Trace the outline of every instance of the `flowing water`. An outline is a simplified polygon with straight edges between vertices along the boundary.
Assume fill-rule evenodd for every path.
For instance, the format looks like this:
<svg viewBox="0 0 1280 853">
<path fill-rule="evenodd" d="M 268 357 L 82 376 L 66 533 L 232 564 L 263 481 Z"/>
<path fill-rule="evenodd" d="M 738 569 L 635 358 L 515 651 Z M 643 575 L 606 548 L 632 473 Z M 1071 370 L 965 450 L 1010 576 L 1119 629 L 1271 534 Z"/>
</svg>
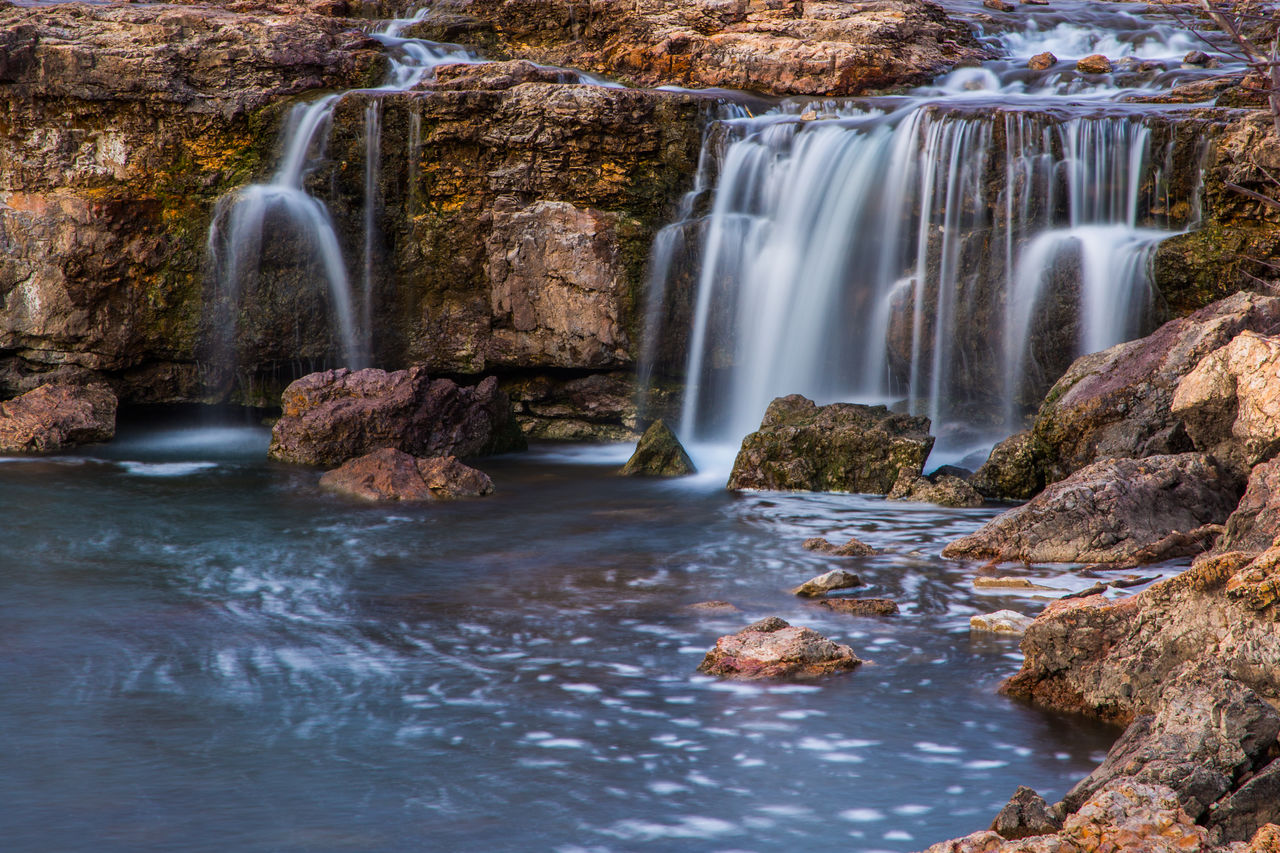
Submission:
<svg viewBox="0 0 1280 853">
<path fill-rule="evenodd" d="M 351 502 L 318 490 L 318 471 L 265 463 L 266 430 L 246 426 L 157 427 L 149 418 L 106 446 L 64 456 L 0 460 L 0 511 L 7 520 L 1 575 L 0 816 L 6 851 L 363 851 L 910 850 L 985 826 L 1018 784 L 1031 784 L 1052 801 L 1089 770 L 1115 733 L 996 697 L 994 686 L 1018 666 L 1016 639 L 970 636 L 968 616 L 1005 607 L 1034 612 L 1040 600 L 971 588 L 972 566 L 939 559 L 939 543 L 972 530 L 995 509 L 948 510 L 847 495 L 742 495 L 727 494 L 719 477 L 674 482 L 619 479 L 613 473 L 630 448 L 546 448 L 481 462 L 499 490 L 484 500 L 391 508 Z M 870 663 L 851 674 L 815 682 L 762 685 L 719 682 L 693 672 L 716 637 L 773 613 L 848 643 Z M 833 613 L 791 597 L 786 588 L 839 563 L 858 572 L 868 585 L 860 594 L 894 598 L 904 610 L 897 618 L 869 619 Z M 801 549 L 805 537 L 853 535 L 882 550 L 883 556 L 834 562 Z M 727 599 L 741 612 L 691 611 L 688 604 Z M 1053 585 L 1075 589 L 1092 581 L 1061 575 Z"/>
</svg>

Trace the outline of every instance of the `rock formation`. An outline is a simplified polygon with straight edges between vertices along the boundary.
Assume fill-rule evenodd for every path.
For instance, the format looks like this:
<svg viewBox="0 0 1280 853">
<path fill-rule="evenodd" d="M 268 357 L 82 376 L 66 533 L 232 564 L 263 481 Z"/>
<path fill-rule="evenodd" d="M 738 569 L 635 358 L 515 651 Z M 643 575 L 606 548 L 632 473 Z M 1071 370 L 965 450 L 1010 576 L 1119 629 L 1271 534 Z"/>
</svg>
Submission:
<svg viewBox="0 0 1280 853">
<path fill-rule="evenodd" d="M 821 607 L 845 614 L 864 617 L 881 617 L 898 615 L 900 611 L 898 604 L 893 600 L 881 598 L 863 598 L 829 597 L 813 602 Z"/>
<path fill-rule="evenodd" d="M 699 666 L 697 671 L 710 675 L 747 680 L 777 678 L 813 678 L 853 669 L 861 663 L 850 647 L 835 643 L 809 628 L 795 627 L 777 617 L 768 617 L 745 628 L 738 633 L 720 637 Z"/>
<path fill-rule="evenodd" d="M 623 476 L 644 476 L 677 477 L 696 473 L 696 468 L 675 435 L 661 418 L 651 424 L 640 440 L 632 456 L 619 472 Z"/>
<path fill-rule="evenodd" d="M 746 437 L 736 458 L 728 485 L 729 489 L 836 491 L 887 494 L 905 468 L 918 474 L 933 445 L 927 418 L 891 414 L 885 407 L 837 403 L 821 407 L 798 394 L 775 399 L 767 409 L 759 430 Z"/>
<path fill-rule="evenodd" d="M 841 545 L 837 545 L 822 537 L 815 537 L 804 540 L 802 548 L 819 553 L 845 557 L 852 556 L 868 556 L 876 553 L 875 549 L 855 537 L 851 537 Z"/>
<path fill-rule="evenodd" d="M 1280 531 L 1280 459 L 1254 467 L 1251 472 L 1245 494 L 1226 523 L 1225 532 L 1216 547 L 1221 551 L 1264 551 Z"/>
<path fill-rule="evenodd" d="M 322 488 L 370 501 L 421 501 L 437 499 L 444 500 L 466 497 L 478 497 L 490 494 L 495 490 L 491 479 L 485 474 L 460 462 L 454 456 L 418 458 L 398 450 L 387 447 L 348 461 L 323 475 L 319 481 Z"/>
<path fill-rule="evenodd" d="M 792 590 L 793 594 L 803 597 L 818 597 L 832 591 L 862 586 L 862 582 L 857 575 L 841 570 L 834 570 L 814 577 Z"/>
<path fill-rule="evenodd" d="M 46 452 L 88 443 L 109 441 L 115 435 L 117 403 L 116 395 L 106 386 L 94 384 L 83 386 L 50 382 L 6 402 L 0 402 L 0 452 Z"/>
<path fill-rule="evenodd" d="M 948 507 L 977 507 L 982 505 L 984 501 L 983 496 L 963 479 L 953 475 L 945 474 L 923 477 L 909 469 L 902 472 L 887 495 L 888 500 L 930 503 Z"/>
</svg>

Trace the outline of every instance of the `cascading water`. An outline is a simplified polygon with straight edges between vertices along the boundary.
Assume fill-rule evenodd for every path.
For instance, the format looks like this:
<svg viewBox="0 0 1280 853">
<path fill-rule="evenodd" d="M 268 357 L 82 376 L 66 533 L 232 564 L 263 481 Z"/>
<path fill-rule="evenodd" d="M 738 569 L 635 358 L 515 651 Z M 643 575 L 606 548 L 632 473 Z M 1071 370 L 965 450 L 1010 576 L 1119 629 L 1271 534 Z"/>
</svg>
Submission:
<svg viewBox="0 0 1280 853">
<path fill-rule="evenodd" d="M 1193 199 L 1173 198 L 1163 174 L 1174 140 L 1159 117 L 1174 108 L 1131 103 L 1126 96 L 1160 91 L 1196 72 L 1177 68 L 1192 39 L 1176 30 L 1112 9 L 1106 30 L 1032 17 L 1020 31 L 988 40 L 1013 57 L 957 72 L 909 97 L 840 102 L 787 102 L 764 116 L 725 118 L 707 143 L 715 177 L 710 212 L 696 221 L 686 216 L 658 236 L 652 258 L 652 293 L 667 293 L 681 253 L 668 250 L 673 241 L 700 233 L 681 431 L 688 440 L 734 442 L 755 427 L 772 397 L 797 392 L 816 399 L 895 403 L 932 419 L 939 440 L 934 459 L 959 459 L 1019 428 L 1026 411 L 1075 356 L 1129 339 L 1148 328 L 1154 317 L 1148 259 L 1158 241 L 1192 224 Z M 1134 56 L 1123 71 L 1103 78 L 1080 75 L 1068 61 L 1040 74 L 1027 70 L 1025 56 L 1050 48 L 1077 57 L 1100 47 Z M 1090 15 L 1086 3 L 1054 15 Z"/>
</svg>

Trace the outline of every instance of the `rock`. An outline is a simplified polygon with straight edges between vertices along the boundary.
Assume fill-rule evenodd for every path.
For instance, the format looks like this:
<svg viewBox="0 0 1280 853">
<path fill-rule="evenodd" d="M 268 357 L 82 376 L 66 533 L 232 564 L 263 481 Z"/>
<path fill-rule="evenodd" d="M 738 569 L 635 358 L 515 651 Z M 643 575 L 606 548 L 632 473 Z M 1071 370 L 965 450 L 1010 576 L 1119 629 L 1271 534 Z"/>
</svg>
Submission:
<svg viewBox="0 0 1280 853">
<path fill-rule="evenodd" d="M 891 414 L 885 407 L 838 403 L 820 407 L 798 394 L 775 399 L 768 408 L 759 430 L 745 437 L 731 472 L 728 488 L 888 493 L 904 468 L 919 473 L 933 445 L 927 418 Z"/>
<path fill-rule="evenodd" d="M 1216 59 L 1203 51 L 1197 50 L 1193 50 L 1185 54 L 1182 60 L 1182 64 L 1190 66 L 1201 67 L 1215 67 L 1219 64 Z"/>
<path fill-rule="evenodd" d="M 834 643 L 810 628 L 794 627 L 777 617 L 768 617 L 734 634 L 721 637 L 699 666 L 697 671 L 710 675 L 739 679 L 794 678 L 812 678 L 853 669 L 861 663 L 850 647 Z"/>
<path fill-rule="evenodd" d="M 1235 510 L 1227 520 L 1224 535 L 1215 547 L 1220 551 L 1262 551 L 1267 549 L 1280 531 L 1280 459 L 1257 466 L 1251 471 L 1245 493 Z"/>
<path fill-rule="evenodd" d="M 824 595 L 830 591 L 857 587 L 862 585 L 860 578 L 854 574 L 840 570 L 834 570 L 812 578 L 792 591 L 794 595 L 805 597 L 815 597 Z"/>
<path fill-rule="evenodd" d="M 983 0 L 983 7 L 1002 12 L 1012 12 L 1016 11 L 1016 6 L 1006 0 Z"/>
<path fill-rule="evenodd" d="M 731 603 L 723 600 L 710 600 L 708 601 L 698 602 L 688 605 L 688 609 L 698 611 L 702 611 L 732 613 L 740 612 L 740 609 Z"/>
<path fill-rule="evenodd" d="M 975 488 L 987 495 L 1023 499 L 1093 462 L 1107 458 L 1131 458 L 1187 452 L 1194 449 L 1181 420 L 1169 411 L 1176 387 L 1205 357 L 1228 344 L 1245 329 L 1264 334 L 1280 334 L 1280 298 L 1239 292 L 1180 319 L 1168 322 L 1150 336 L 1078 358 L 1050 391 L 1029 433 L 1001 444 L 971 481 Z"/>
<path fill-rule="evenodd" d="M 887 0 L 868 7 L 824 0 L 805 3 L 787 0 L 759 3 L 726 3 L 713 0 L 639 0 L 635 2 L 598 4 L 585 13 L 570 0 L 436 0 L 423 22 L 408 32 L 437 40 L 457 40 L 448 28 L 462 17 L 473 23 L 468 41 L 490 44 L 490 51 L 547 65 L 580 68 L 646 87 L 669 85 L 734 89 L 778 95 L 844 96 L 927 82 L 960 62 L 974 60 L 983 54 L 965 25 L 951 20 L 936 4 L 914 0 Z"/>
<path fill-rule="evenodd" d="M 1062 828 L 1062 822 L 1052 815 L 1045 800 L 1033 789 L 1023 786 L 1019 786 L 1010 801 L 1001 809 L 990 828 L 1005 839 L 1012 840 L 1053 833 Z"/>
<path fill-rule="evenodd" d="M 1035 71 L 1043 71 L 1048 70 L 1057 64 L 1058 60 L 1054 54 L 1046 51 L 1031 57 L 1028 62 L 1028 68 Z"/>
<path fill-rule="evenodd" d="M 1053 590 L 1057 588 L 1037 584 L 1028 579 L 1019 577 L 980 577 L 974 577 L 973 586 L 977 588 L 993 588 L 1039 590 Z"/>
<path fill-rule="evenodd" d="M 484 496 L 493 493 L 493 483 L 487 475 L 460 462 L 454 457 L 417 458 L 393 448 L 383 448 L 347 462 L 335 469 L 327 472 L 320 479 L 320 487 L 367 500 L 417 501 Z"/>
<path fill-rule="evenodd" d="M 1280 535 L 1269 549 L 1245 563 L 1242 558 L 1238 560 L 1239 566 L 1230 553 L 1222 556 L 1229 567 L 1236 570 L 1225 582 L 1224 591 L 1227 596 L 1252 611 L 1275 611 L 1275 607 L 1280 598 Z"/>
<path fill-rule="evenodd" d="M 1023 634 L 1034 620 L 1030 617 L 1008 610 L 1002 610 L 987 614 L 973 615 L 970 620 L 970 631 L 979 631 L 1010 634 Z"/>
<path fill-rule="evenodd" d="M 90 443 L 109 441 L 115 434 L 117 399 L 114 393 L 104 385 L 94 384 L 80 386 L 52 383 L 43 385 L 9 401 L 0 403 L 0 452 L 44 452 Z"/>
<path fill-rule="evenodd" d="M 981 506 L 984 502 L 983 497 L 963 479 L 950 475 L 934 475 L 928 478 L 920 476 L 910 469 L 906 469 L 898 478 L 887 496 L 888 500 L 930 503 L 947 507 L 970 508 Z"/>
<path fill-rule="evenodd" d="M 1280 822 L 1280 759 L 1273 760 L 1253 775 L 1231 794 L 1215 804 L 1214 810 L 1208 815 L 1206 824 L 1214 840 L 1220 844 L 1252 837 L 1256 839 L 1249 849 L 1267 850 L 1271 853 L 1280 851 Z M 1270 847 L 1253 846 L 1264 840 Z"/>
<path fill-rule="evenodd" d="M 619 472 L 623 476 L 644 476 L 677 477 L 696 473 L 696 468 L 675 435 L 661 418 L 651 424 L 640 440 L 632 456 Z"/>
<path fill-rule="evenodd" d="M 850 537 L 844 544 L 838 546 L 822 537 L 814 537 L 804 541 L 803 546 L 806 550 L 837 556 L 869 556 L 876 553 L 875 549 L 854 537 Z"/>
<path fill-rule="evenodd" d="M 522 448 L 525 442 L 515 425 L 508 400 L 492 376 L 474 387 L 463 387 L 447 379 L 430 380 L 425 370 L 415 367 L 390 373 L 376 369 L 353 371 L 340 369 L 311 374 L 291 384 L 282 395 L 283 414 L 273 428 L 269 455 L 276 460 L 329 467 L 385 447 L 393 447 L 415 456 L 473 456 Z"/>
<path fill-rule="evenodd" d="M 1095 54 L 1078 59 L 1076 67 L 1079 72 L 1087 74 L 1104 74 L 1111 73 L 1113 69 L 1113 65 L 1109 59 L 1103 55 L 1099 54 Z"/>
<path fill-rule="evenodd" d="M 1238 501 L 1239 483 L 1232 472 L 1203 454 L 1187 454 L 1098 461 L 1047 489 L 1030 502 L 1001 514 L 971 535 L 949 544 L 943 551 L 944 558 L 988 558 L 1004 561 L 1049 562 L 1143 563 L 1189 555 L 1205 550 L 1204 538 L 1211 532 L 1201 528 L 1223 523 Z"/>
<path fill-rule="evenodd" d="M 892 600 L 881 598 L 845 598 L 837 597 L 818 600 L 816 604 L 834 611 L 856 616 L 871 617 L 880 617 L 898 615 L 900 611 L 898 604 Z"/>
<path fill-rule="evenodd" d="M 1178 384 L 1171 403 L 1172 414 L 1183 422 L 1189 436 L 1197 449 L 1237 463 L 1245 470 L 1280 453 L 1280 336 L 1264 336 L 1245 330 L 1225 346 L 1207 355 Z"/>
</svg>

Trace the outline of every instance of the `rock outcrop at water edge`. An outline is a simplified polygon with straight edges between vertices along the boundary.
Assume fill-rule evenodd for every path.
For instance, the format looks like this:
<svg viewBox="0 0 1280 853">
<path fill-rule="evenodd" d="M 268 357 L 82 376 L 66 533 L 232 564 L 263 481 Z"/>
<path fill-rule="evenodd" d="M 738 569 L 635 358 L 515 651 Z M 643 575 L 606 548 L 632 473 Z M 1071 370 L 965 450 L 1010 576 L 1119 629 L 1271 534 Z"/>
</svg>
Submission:
<svg viewBox="0 0 1280 853">
<path fill-rule="evenodd" d="M 888 500 L 929 503 L 945 507 L 972 508 L 981 506 L 984 502 L 983 496 L 962 478 L 949 474 L 936 474 L 930 477 L 923 477 L 909 469 L 902 472 L 887 495 Z"/>
<path fill-rule="evenodd" d="M 1133 565 L 1195 554 L 1207 550 L 1216 535 L 1235 507 L 1244 488 L 1236 472 L 1204 454 L 1188 453 L 1133 459 L 1107 459 L 1092 464 L 1053 485 L 1026 504 L 1004 512 L 972 534 L 945 546 L 943 557 L 1035 562 L 1100 562 Z"/>
<path fill-rule="evenodd" d="M 1226 522 L 1224 533 L 1215 548 L 1222 552 L 1234 551 L 1255 552 L 1265 550 L 1280 532 L 1280 459 L 1254 467 L 1251 472 L 1245 493 L 1235 510 Z"/>
<path fill-rule="evenodd" d="M 522 449 L 526 444 L 514 421 L 509 401 L 492 376 L 474 387 L 461 386 L 449 379 L 431 380 L 424 369 L 415 367 L 390 373 L 376 369 L 353 371 L 344 368 L 311 374 L 290 384 L 282 396 L 283 415 L 273 428 L 269 456 L 282 461 L 331 467 L 381 448 L 394 448 L 418 457 L 457 456 L 466 457 Z"/>
<path fill-rule="evenodd" d="M 982 59 L 984 52 L 965 25 L 951 20 L 939 6 L 925 0 L 880 0 L 872 4 L 787 0 L 635 0 L 584 4 L 570 0 L 437 0 L 414 32 L 433 39 L 479 44 L 493 54 L 579 68 L 613 77 L 638 86 L 676 85 L 698 88 L 724 88 L 780 95 L 847 96 L 924 83 L 958 64 Z"/>
<path fill-rule="evenodd" d="M 96 384 L 81 386 L 50 382 L 6 402 L 0 402 L 0 452 L 45 452 L 84 444 L 108 441 L 115 436 L 117 397 L 107 386 Z"/>
<path fill-rule="evenodd" d="M 850 647 L 835 643 L 809 628 L 792 626 L 778 617 L 767 617 L 734 634 L 720 637 L 699 666 L 697 671 L 710 675 L 747 680 L 781 678 L 813 678 L 853 669 L 862 663 Z"/>
<path fill-rule="evenodd" d="M 392 448 L 384 448 L 349 461 L 323 475 L 319 481 L 322 488 L 370 501 L 412 501 L 445 500 L 467 497 L 480 497 L 493 493 L 494 485 L 488 475 L 462 463 L 452 456 L 419 458 Z"/>
<path fill-rule="evenodd" d="M 641 438 L 632 456 L 619 471 L 620 475 L 631 476 L 681 477 L 696 473 L 696 468 L 676 436 L 661 418 L 651 424 Z"/>
<path fill-rule="evenodd" d="M 904 469 L 919 474 L 933 445 L 927 418 L 890 413 L 885 407 L 838 403 L 820 407 L 800 394 L 775 399 L 767 409 L 759 430 L 746 437 L 736 458 L 727 487 L 731 489 L 830 491 L 887 494 Z"/>
</svg>

